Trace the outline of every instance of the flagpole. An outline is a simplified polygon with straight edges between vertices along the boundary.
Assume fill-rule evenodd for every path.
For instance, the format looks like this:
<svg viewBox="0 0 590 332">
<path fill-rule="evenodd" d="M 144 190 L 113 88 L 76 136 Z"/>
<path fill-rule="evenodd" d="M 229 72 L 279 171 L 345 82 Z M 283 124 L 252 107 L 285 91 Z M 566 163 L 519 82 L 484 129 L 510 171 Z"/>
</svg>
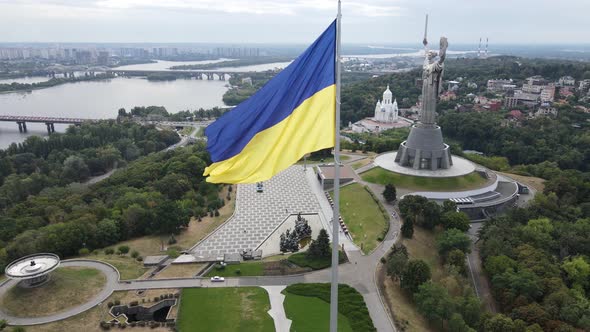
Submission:
<svg viewBox="0 0 590 332">
<path fill-rule="evenodd" d="M 340 168 L 340 109 L 341 61 L 341 1 L 338 0 L 338 8 L 336 34 L 336 66 L 335 70 L 336 78 L 336 103 L 335 126 L 334 170 L 334 201 L 332 225 L 332 260 L 331 264 L 332 268 L 330 309 L 330 332 L 337 332 L 338 308 L 338 275 L 339 253 L 339 224 Z"/>
</svg>

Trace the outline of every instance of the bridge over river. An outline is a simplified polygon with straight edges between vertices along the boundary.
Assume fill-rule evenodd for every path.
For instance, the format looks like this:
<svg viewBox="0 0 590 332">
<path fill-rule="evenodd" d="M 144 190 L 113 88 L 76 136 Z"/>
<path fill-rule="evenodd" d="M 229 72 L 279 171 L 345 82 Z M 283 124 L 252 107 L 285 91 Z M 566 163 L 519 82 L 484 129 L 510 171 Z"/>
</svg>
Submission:
<svg viewBox="0 0 590 332">
<path fill-rule="evenodd" d="M 80 125 L 84 122 L 88 122 L 99 121 L 94 119 L 70 118 L 50 117 L 24 116 L 0 115 L 0 121 L 7 122 L 15 122 L 18 124 L 20 132 L 27 132 L 26 122 L 39 123 L 46 123 L 48 133 L 55 132 L 54 125 L 55 123 Z"/>
<path fill-rule="evenodd" d="M 233 75 L 241 74 L 241 72 L 224 72 L 218 71 L 196 70 L 131 70 L 115 69 L 111 69 L 106 71 L 107 74 L 113 74 L 119 76 L 146 76 L 156 74 L 164 74 L 169 75 L 171 74 L 179 78 L 193 78 L 199 80 L 218 80 L 223 81 L 228 80 Z"/>
</svg>

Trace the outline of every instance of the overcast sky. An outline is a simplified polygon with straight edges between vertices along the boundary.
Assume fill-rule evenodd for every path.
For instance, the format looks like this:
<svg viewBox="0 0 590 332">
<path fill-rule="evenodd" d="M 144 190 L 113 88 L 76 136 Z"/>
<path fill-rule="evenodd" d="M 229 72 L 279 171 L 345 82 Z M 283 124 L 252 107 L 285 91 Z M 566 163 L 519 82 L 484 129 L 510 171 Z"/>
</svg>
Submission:
<svg viewBox="0 0 590 332">
<path fill-rule="evenodd" d="M 0 0 L 0 42 L 211 42 L 234 43 L 308 43 L 315 39 L 335 17 L 337 0 Z M 430 14 L 429 35 L 433 41 L 444 34 L 454 43 L 477 43 L 480 37 L 489 37 L 491 43 L 574 43 L 589 43 L 590 21 L 588 17 L 590 1 L 584 0 L 343 0 L 343 43 L 382 44 L 421 42 L 425 12 Z"/>
</svg>

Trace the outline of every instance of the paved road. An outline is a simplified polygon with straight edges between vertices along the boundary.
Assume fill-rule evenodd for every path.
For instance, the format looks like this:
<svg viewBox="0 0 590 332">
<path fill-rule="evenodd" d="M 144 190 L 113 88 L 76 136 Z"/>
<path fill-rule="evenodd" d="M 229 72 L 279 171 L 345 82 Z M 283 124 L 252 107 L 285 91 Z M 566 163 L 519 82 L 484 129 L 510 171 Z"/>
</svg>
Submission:
<svg viewBox="0 0 590 332">
<path fill-rule="evenodd" d="M 284 276 L 273 276 L 226 278 L 224 282 L 215 283 L 206 278 L 189 278 L 150 280 L 119 281 L 119 272 L 110 265 L 99 262 L 84 260 L 70 260 L 62 262 L 62 266 L 80 266 L 97 268 L 107 275 L 107 283 L 102 291 L 90 301 L 84 304 L 51 316 L 36 318 L 18 318 L 0 312 L 0 318 L 6 319 L 11 325 L 30 325 L 41 324 L 61 320 L 85 311 L 99 304 L 115 291 L 122 291 L 144 289 L 173 288 L 208 287 L 278 286 L 284 286 L 296 283 L 302 283 L 331 282 L 331 268 L 300 275 Z M 385 332 L 396 331 L 395 327 L 377 287 L 375 273 L 381 257 L 383 257 L 395 242 L 399 233 L 400 222 L 396 218 L 390 217 L 390 230 L 384 240 L 372 253 L 365 255 L 349 242 L 345 247 L 350 262 L 339 266 L 339 282 L 348 284 L 358 290 L 362 295 L 367 305 L 371 317 L 377 330 Z M 0 285 L 0 295 L 15 284 L 11 281 Z M 368 184 L 381 200 L 382 186 Z M 391 216 L 394 210 L 392 205 L 383 204 Z"/>
<path fill-rule="evenodd" d="M 102 262 L 87 260 L 78 260 L 74 259 L 61 262 L 61 267 L 83 267 L 96 269 L 101 271 L 106 277 L 106 283 L 101 292 L 96 295 L 89 301 L 83 304 L 71 308 L 65 311 L 49 316 L 33 318 L 25 318 L 12 316 L 0 310 L 0 319 L 6 319 L 10 325 L 34 325 L 43 324 L 60 320 L 73 316 L 88 310 L 106 300 L 119 285 L 119 272 L 112 266 Z M 7 282 L 0 284 L 0 298 L 11 288 L 16 285 L 17 281 L 13 280 L 8 280 Z"/>
</svg>

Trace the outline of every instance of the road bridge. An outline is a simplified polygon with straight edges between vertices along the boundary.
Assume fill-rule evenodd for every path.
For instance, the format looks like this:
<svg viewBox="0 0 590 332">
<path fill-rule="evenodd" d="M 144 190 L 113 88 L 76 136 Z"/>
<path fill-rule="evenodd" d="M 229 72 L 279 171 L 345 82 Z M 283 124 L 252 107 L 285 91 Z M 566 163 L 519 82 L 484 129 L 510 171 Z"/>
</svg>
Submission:
<svg viewBox="0 0 590 332">
<path fill-rule="evenodd" d="M 193 78 L 199 80 L 218 80 L 222 81 L 229 80 L 229 77 L 232 75 L 240 74 L 240 72 L 230 72 L 215 71 L 199 70 L 200 71 L 185 70 L 130 70 L 112 69 L 105 72 L 108 74 L 113 74 L 119 76 L 146 76 L 156 74 L 165 74 L 169 75 L 172 74 L 180 78 Z"/>
<path fill-rule="evenodd" d="M 7 122 L 15 122 L 18 124 L 20 132 L 27 132 L 26 122 L 39 123 L 46 123 L 48 133 L 55 132 L 54 123 L 65 124 L 70 124 L 79 125 L 85 122 L 92 122 L 98 120 L 92 119 L 72 118 L 50 117 L 25 116 L 0 115 L 0 121 Z"/>
</svg>

